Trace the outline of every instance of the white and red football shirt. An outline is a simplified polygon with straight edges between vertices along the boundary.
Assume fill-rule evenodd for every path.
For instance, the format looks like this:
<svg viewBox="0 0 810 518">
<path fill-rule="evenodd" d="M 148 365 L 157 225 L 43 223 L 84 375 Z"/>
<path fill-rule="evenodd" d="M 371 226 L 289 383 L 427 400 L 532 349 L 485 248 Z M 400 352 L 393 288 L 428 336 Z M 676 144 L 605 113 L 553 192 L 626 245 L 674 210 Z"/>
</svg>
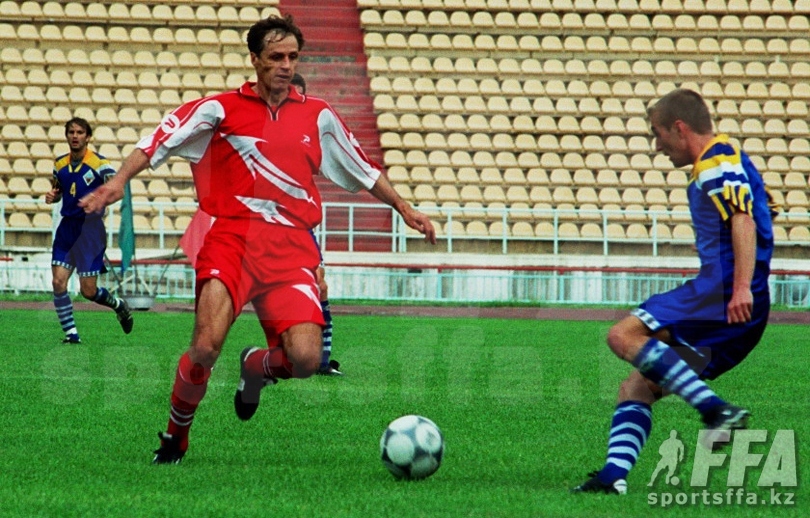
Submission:
<svg viewBox="0 0 810 518">
<path fill-rule="evenodd" d="M 156 168 L 175 155 L 189 160 L 201 209 L 216 218 L 262 219 L 268 222 L 304 229 L 315 228 L 321 221 L 321 201 L 313 176 L 321 173 L 334 183 L 351 192 L 372 188 L 381 174 L 380 168 L 367 157 L 352 134 L 329 104 L 321 99 L 299 95 L 292 87 L 286 100 L 274 109 L 269 106 L 251 89 L 255 83 L 247 82 L 237 90 L 217 94 L 185 103 L 167 115 L 153 133 L 143 138 L 137 145 L 150 159 L 151 168 Z"/>
</svg>

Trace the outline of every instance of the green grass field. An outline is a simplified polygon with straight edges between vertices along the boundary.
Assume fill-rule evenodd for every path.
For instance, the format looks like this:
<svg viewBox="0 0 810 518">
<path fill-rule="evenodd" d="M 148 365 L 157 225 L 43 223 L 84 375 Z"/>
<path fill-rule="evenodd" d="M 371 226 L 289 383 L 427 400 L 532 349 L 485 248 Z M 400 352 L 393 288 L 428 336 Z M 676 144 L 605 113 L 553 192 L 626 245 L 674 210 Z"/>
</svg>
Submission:
<svg viewBox="0 0 810 518">
<path fill-rule="evenodd" d="M 628 496 L 570 495 L 567 490 L 602 465 L 618 383 L 629 370 L 603 345 L 609 322 L 577 322 L 341 316 L 335 321 L 335 356 L 344 366 L 346 377 L 288 381 L 266 389 L 257 416 L 243 424 L 233 414 L 232 399 L 238 376 L 238 354 L 245 345 L 263 343 L 254 315 L 242 315 L 232 330 L 192 429 L 190 450 L 180 466 L 151 466 L 158 431 L 165 428 L 176 359 L 189 343 L 192 314 L 137 313 L 134 334 L 123 336 L 111 312 L 76 312 L 84 345 L 63 346 L 55 314 L 49 311 L 4 310 L 0 312 L 2 366 L 0 397 L 4 419 L 0 460 L 0 516 L 104 517 L 109 516 L 292 516 L 433 517 L 476 516 L 528 517 L 711 516 L 803 516 L 810 493 L 802 486 L 809 472 L 808 365 L 806 327 L 771 325 L 758 349 L 738 368 L 712 384 L 721 396 L 752 410 L 751 428 L 768 430 L 768 440 L 779 429 L 796 430 L 799 487 L 775 488 L 780 493 L 795 493 L 793 506 L 731 504 L 670 506 L 649 505 L 650 494 L 687 492 L 700 417 L 677 397 L 656 404 L 652 436 L 630 478 Z M 443 465 L 433 477 L 419 482 L 396 481 L 379 461 L 379 437 L 389 421 L 408 412 L 426 415 L 441 427 L 447 444 Z M 664 485 L 662 476 L 653 488 L 646 487 L 660 457 L 657 449 L 674 428 L 686 446 L 686 458 L 678 474 L 683 481 L 678 488 Z M 756 487 L 761 467 L 750 469 L 743 489 L 769 502 L 770 489 Z M 728 462 L 713 472 L 707 491 L 726 494 Z M 768 454 L 767 444 L 754 445 L 753 452 Z"/>
</svg>

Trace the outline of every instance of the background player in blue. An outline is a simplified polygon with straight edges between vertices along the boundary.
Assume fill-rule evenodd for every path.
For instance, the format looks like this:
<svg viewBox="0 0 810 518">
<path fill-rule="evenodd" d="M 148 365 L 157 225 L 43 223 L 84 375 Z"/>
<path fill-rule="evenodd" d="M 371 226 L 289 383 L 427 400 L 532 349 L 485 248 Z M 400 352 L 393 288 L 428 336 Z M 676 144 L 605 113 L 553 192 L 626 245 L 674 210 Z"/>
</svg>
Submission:
<svg viewBox="0 0 810 518">
<path fill-rule="evenodd" d="M 317 268 L 316 273 L 320 294 L 320 298 L 325 325 L 323 329 L 322 340 L 322 359 L 318 370 L 315 374 L 331 376 L 340 376 L 344 374 L 339 370 L 340 366 L 339 362 L 331 358 L 333 327 L 333 321 L 331 315 L 331 310 L 328 298 L 328 285 L 325 280 L 325 268 L 323 262 L 323 257 L 321 257 L 321 265 Z M 302 95 L 306 94 L 306 82 L 301 74 L 295 73 L 290 83 L 297 89 L 298 93 Z M 314 239 L 316 239 L 314 233 L 312 233 Z"/>
<path fill-rule="evenodd" d="M 656 150 L 668 156 L 676 167 L 693 166 L 687 192 L 701 266 L 697 277 L 671 291 L 653 296 L 610 329 L 607 340 L 612 352 L 636 368 L 621 385 L 616 409 L 612 419 L 606 463 L 600 471 L 590 474 L 590 479 L 572 490 L 576 492 L 626 493 L 626 476 L 635 463 L 651 429 L 651 405 L 670 392 L 681 397 L 701 414 L 707 433 L 707 447 L 716 447 L 729 440 L 731 430 L 746 427 L 749 411 L 722 400 L 703 380 L 713 379 L 739 364 L 760 340 L 767 322 L 770 306 L 768 279 L 773 248 L 770 197 L 759 174 L 747 155 L 730 143 L 727 135 L 714 135 L 708 107 L 700 95 L 690 90 L 678 89 L 666 95 L 649 109 L 648 116 L 655 139 Z"/>
<path fill-rule="evenodd" d="M 73 118 L 65 124 L 65 133 L 70 152 L 56 159 L 54 165 L 52 190 L 46 194 L 45 201 L 50 204 L 62 200 L 61 221 L 57 229 L 52 252 L 52 264 L 54 304 L 62 328 L 65 334 L 64 343 L 81 343 L 74 319 L 72 302 L 67 291 L 68 280 L 75 269 L 79 275 L 81 294 L 87 299 L 114 309 L 125 333 L 130 333 L 134 324 L 130 309 L 125 301 L 112 295 L 107 289 L 97 286 L 97 276 L 106 271 L 103 261 L 106 248 L 106 233 L 103 221 L 103 213 L 85 214 L 84 209 L 77 204 L 80 198 L 91 193 L 116 172 L 107 159 L 88 149 L 88 142 L 92 135 L 92 128 L 85 119 Z"/>
<path fill-rule="evenodd" d="M 325 280 L 325 268 L 322 255 L 321 258 L 321 263 L 316 270 L 316 278 L 319 288 L 322 311 L 325 323 L 322 335 L 322 354 L 321 363 L 316 374 L 330 376 L 342 376 L 343 372 L 339 370 L 341 364 L 335 360 L 331 359 L 333 324 L 328 296 L 328 285 Z M 317 240 L 314 234 L 310 231 L 315 240 L 317 246 Z M 320 252 L 320 246 L 318 248 Z"/>
</svg>

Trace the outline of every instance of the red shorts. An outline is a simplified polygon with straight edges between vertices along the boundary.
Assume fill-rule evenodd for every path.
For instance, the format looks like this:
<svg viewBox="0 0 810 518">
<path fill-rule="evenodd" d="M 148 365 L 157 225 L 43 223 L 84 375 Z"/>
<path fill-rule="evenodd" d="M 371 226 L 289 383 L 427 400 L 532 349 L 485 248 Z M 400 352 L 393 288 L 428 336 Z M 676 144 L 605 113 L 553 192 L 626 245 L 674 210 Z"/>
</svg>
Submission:
<svg viewBox="0 0 810 518">
<path fill-rule="evenodd" d="M 320 263 L 320 253 L 309 231 L 253 220 L 249 221 L 218 218 L 207 234 L 196 264 L 196 288 L 198 297 L 205 282 L 213 278 L 219 279 L 226 287 L 232 299 L 235 320 L 248 302 L 252 302 L 268 340 L 268 345 L 275 345 L 280 334 L 293 325 L 301 323 L 313 323 L 323 326 L 324 322 L 315 271 Z"/>
</svg>

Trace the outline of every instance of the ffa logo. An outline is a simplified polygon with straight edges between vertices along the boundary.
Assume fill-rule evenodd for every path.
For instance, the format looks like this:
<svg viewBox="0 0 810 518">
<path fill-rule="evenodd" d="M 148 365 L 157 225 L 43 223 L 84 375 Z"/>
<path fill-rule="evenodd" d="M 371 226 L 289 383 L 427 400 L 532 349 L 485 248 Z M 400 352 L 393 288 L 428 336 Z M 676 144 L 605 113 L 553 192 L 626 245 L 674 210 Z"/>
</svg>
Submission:
<svg viewBox="0 0 810 518">
<path fill-rule="evenodd" d="M 83 179 L 86 185 L 89 186 L 92 184 L 95 179 L 95 175 L 90 170 L 83 175 Z"/>
</svg>

